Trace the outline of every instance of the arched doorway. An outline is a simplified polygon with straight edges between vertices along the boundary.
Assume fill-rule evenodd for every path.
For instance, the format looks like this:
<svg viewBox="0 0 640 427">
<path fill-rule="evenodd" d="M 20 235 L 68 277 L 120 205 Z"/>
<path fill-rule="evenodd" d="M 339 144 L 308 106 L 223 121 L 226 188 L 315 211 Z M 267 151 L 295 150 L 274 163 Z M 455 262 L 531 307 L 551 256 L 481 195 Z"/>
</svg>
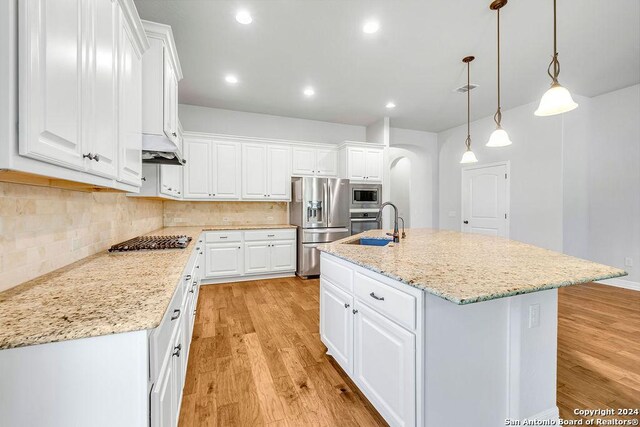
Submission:
<svg viewBox="0 0 640 427">
<path fill-rule="evenodd" d="M 411 196 L 411 160 L 408 158 L 403 156 L 396 159 L 392 162 L 390 172 L 390 199 L 398 208 L 399 216 L 404 217 L 405 225 L 409 229 L 411 222 L 410 214 L 411 210 Z"/>
</svg>

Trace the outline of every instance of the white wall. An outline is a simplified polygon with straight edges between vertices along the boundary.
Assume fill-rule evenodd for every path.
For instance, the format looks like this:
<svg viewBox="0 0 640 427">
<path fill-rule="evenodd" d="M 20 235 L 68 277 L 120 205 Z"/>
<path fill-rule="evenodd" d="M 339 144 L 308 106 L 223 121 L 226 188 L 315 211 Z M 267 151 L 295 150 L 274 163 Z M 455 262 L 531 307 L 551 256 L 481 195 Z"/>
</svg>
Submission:
<svg viewBox="0 0 640 427">
<path fill-rule="evenodd" d="M 411 181 L 410 208 L 411 226 L 415 228 L 424 227 L 435 227 L 437 223 L 438 161 L 438 153 L 437 134 L 429 132 L 410 130 L 391 127 L 390 132 L 390 165 L 403 157 L 407 158 L 411 163 Z M 389 195 L 393 202 L 396 198 L 393 193 Z"/>
<path fill-rule="evenodd" d="M 366 135 L 366 127 L 302 119 L 236 111 L 179 104 L 179 117 L 184 130 L 190 131 L 278 139 L 323 143 L 338 144 L 346 140 L 365 141 Z"/>
<path fill-rule="evenodd" d="M 390 178 L 390 195 L 391 199 L 398 208 L 398 215 L 404 219 L 406 228 L 411 228 L 411 220 L 414 215 L 411 208 L 411 193 L 413 180 L 412 179 L 412 162 L 407 156 L 400 156 L 391 163 Z"/>
<path fill-rule="evenodd" d="M 510 238 L 554 250 L 562 250 L 562 227 L 563 223 L 562 206 L 562 117 L 536 117 L 533 113 L 538 103 L 532 103 L 503 112 L 503 124 L 513 142 L 512 146 L 500 148 L 489 148 L 484 146 L 495 127 L 492 116 L 479 119 L 471 124 L 472 148 L 478 159 L 480 164 L 509 160 L 511 164 L 511 175 Z M 466 124 L 437 134 L 440 149 L 439 192 L 439 226 L 443 229 L 460 230 L 462 221 L 460 217 L 461 207 L 461 166 L 459 162 L 465 148 Z"/>
<path fill-rule="evenodd" d="M 589 165 L 588 184 L 589 194 L 588 203 L 589 231 L 588 235 L 589 247 L 588 255 L 590 259 L 625 269 L 630 275 L 622 279 L 640 283 L 640 84 L 592 98 L 588 157 Z M 624 257 L 632 257 L 633 267 L 624 266 Z"/>
</svg>

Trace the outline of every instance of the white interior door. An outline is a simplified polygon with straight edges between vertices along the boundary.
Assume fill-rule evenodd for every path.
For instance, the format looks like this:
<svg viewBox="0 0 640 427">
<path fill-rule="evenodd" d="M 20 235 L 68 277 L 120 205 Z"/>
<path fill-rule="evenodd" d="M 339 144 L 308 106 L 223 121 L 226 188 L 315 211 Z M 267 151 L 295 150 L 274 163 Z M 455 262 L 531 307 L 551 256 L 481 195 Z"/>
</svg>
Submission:
<svg viewBox="0 0 640 427">
<path fill-rule="evenodd" d="M 508 167 L 506 163 L 496 165 L 480 166 L 464 168 L 462 172 L 462 231 L 502 237 L 508 237 Z"/>
</svg>

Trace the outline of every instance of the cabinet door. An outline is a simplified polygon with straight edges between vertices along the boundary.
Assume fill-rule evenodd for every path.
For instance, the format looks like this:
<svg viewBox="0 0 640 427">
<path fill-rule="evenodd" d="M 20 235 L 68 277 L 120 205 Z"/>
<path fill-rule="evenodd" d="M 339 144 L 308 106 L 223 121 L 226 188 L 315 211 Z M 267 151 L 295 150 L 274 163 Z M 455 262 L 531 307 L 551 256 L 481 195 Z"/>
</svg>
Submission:
<svg viewBox="0 0 640 427">
<path fill-rule="evenodd" d="M 182 394 L 182 388 L 184 381 L 184 353 L 186 350 L 184 344 L 184 337 L 182 323 L 181 321 L 176 328 L 176 330 L 171 350 L 171 358 L 170 362 L 172 365 L 173 394 L 172 407 L 172 426 L 176 426 L 178 420 Z"/>
<path fill-rule="evenodd" d="M 86 0 L 57 1 L 43 0 L 27 0 L 18 2 L 20 14 L 19 37 L 19 74 L 20 78 L 19 99 L 19 154 L 75 169 L 84 169 L 82 140 L 82 104 L 83 78 L 86 71 L 85 51 L 83 44 L 83 34 L 86 24 Z"/>
<path fill-rule="evenodd" d="M 213 143 L 212 150 L 211 172 L 212 182 L 212 193 L 214 198 L 223 199 L 236 199 L 240 198 L 241 188 L 241 150 L 239 144 L 231 143 L 220 143 Z"/>
<path fill-rule="evenodd" d="M 271 243 L 271 259 L 270 270 L 274 272 L 289 271 L 294 271 L 296 268 L 296 243 L 293 239 L 288 241 L 275 241 Z"/>
<path fill-rule="evenodd" d="M 183 167 L 183 178 L 184 189 L 183 194 L 185 199 L 200 199 L 212 197 L 210 174 L 211 167 L 210 162 L 211 141 L 204 139 L 184 139 L 184 152 L 186 163 Z"/>
<path fill-rule="evenodd" d="M 367 181 L 382 182 L 383 158 L 383 151 L 380 149 L 366 149 L 366 161 L 365 176 Z"/>
<path fill-rule="evenodd" d="M 413 426 L 415 422 L 416 401 L 415 382 L 415 336 L 395 323 L 360 302 L 356 299 L 355 304 L 354 353 L 354 373 L 352 377 L 361 390 L 390 424 L 400 426 Z"/>
<path fill-rule="evenodd" d="M 320 332 L 322 341 L 327 347 L 329 352 L 346 372 L 351 375 L 353 367 L 353 320 L 354 316 L 352 312 L 353 308 L 353 302 L 352 297 L 339 289 L 321 277 L 320 290 Z"/>
<path fill-rule="evenodd" d="M 177 93 L 177 80 L 175 74 L 168 57 L 165 52 L 163 64 L 164 68 L 164 98 L 163 103 L 164 133 L 169 139 L 175 143 L 177 143 L 177 115 L 176 111 L 177 107 L 177 101 L 176 97 Z"/>
<path fill-rule="evenodd" d="M 119 74 L 118 78 L 119 84 L 119 100 L 118 104 L 119 120 L 119 157 L 118 161 L 120 181 L 139 186 L 141 185 L 142 167 L 141 155 L 142 139 L 142 83 L 141 79 L 142 67 L 142 60 L 134 46 L 133 37 L 124 19 L 121 20 L 119 43 L 120 47 Z"/>
<path fill-rule="evenodd" d="M 207 244 L 205 247 L 205 270 L 206 276 L 210 278 L 214 277 L 218 277 L 242 275 L 243 271 L 243 260 L 241 243 L 230 243 L 226 244 Z"/>
<path fill-rule="evenodd" d="M 151 426 L 156 427 L 175 427 L 174 403 L 176 399 L 174 385 L 173 364 L 170 358 L 161 371 L 157 380 L 153 385 L 151 392 Z"/>
<path fill-rule="evenodd" d="M 250 242 L 244 244 L 244 255 L 245 259 L 244 270 L 246 274 L 267 273 L 270 269 L 270 248 L 271 243 L 267 242 Z"/>
<path fill-rule="evenodd" d="M 292 150 L 292 175 L 297 176 L 313 176 L 316 172 L 316 151 L 314 148 L 304 147 L 294 147 Z"/>
<path fill-rule="evenodd" d="M 242 149 L 242 197 L 248 199 L 267 199 L 267 146 L 263 144 L 243 144 Z"/>
<path fill-rule="evenodd" d="M 88 104 L 83 108 L 89 116 L 88 124 L 84 127 L 83 138 L 86 146 L 85 150 L 95 155 L 94 159 L 86 159 L 87 170 L 92 173 L 112 178 L 117 176 L 118 139 L 117 128 L 117 39 L 119 28 L 119 6 L 117 2 L 100 0 L 92 0 L 88 2 L 91 7 L 91 34 L 89 38 L 89 63 L 88 84 L 84 86 L 88 91 Z"/>
<path fill-rule="evenodd" d="M 336 177 L 338 174 L 338 161 L 337 157 L 338 153 L 335 149 L 318 149 L 316 157 L 317 158 L 316 165 L 316 175 L 324 177 Z"/>
<path fill-rule="evenodd" d="M 347 150 L 347 164 L 348 178 L 351 180 L 364 180 L 366 175 L 366 153 L 365 149 L 361 148 L 349 147 Z"/>
<path fill-rule="evenodd" d="M 290 147 L 268 146 L 268 199 L 275 200 L 290 200 L 291 186 L 290 159 Z"/>
<path fill-rule="evenodd" d="M 160 165 L 160 192 L 173 197 L 180 197 L 182 192 L 181 178 L 183 166 L 173 165 Z"/>
</svg>

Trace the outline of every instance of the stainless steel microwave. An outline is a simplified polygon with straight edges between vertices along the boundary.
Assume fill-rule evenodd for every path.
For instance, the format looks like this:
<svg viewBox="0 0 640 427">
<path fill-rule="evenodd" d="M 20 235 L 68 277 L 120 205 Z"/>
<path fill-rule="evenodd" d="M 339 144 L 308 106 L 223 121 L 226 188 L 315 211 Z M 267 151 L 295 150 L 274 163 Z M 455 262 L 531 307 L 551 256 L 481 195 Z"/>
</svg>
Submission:
<svg viewBox="0 0 640 427">
<path fill-rule="evenodd" d="M 381 206 L 382 190 L 382 185 L 378 184 L 351 184 L 350 187 L 351 200 L 350 209 L 376 209 Z"/>
</svg>

